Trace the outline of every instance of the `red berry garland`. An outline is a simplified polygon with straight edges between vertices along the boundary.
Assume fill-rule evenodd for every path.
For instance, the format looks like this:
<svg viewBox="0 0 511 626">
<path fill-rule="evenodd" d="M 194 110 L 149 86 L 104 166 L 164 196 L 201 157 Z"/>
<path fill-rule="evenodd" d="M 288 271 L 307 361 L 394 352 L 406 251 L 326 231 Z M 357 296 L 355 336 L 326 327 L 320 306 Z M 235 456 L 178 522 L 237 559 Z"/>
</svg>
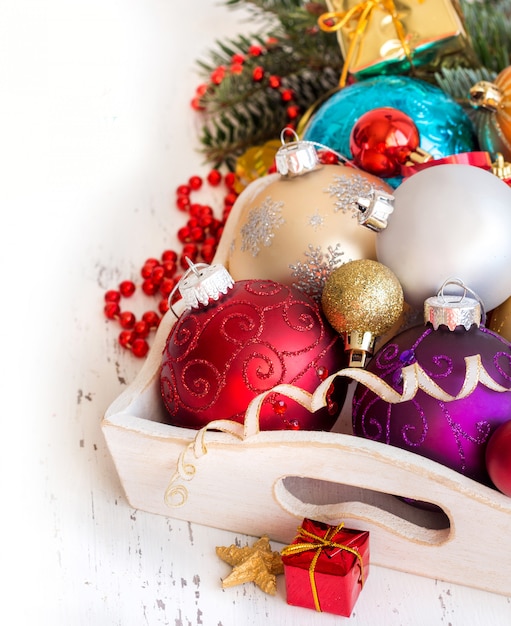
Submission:
<svg viewBox="0 0 511 626">
<path fill-rule="evenodd" d="M 224 176 L 217 170 L 212 170 L 207 177 L 208 184 L 212 187 L 217 187 L 223 182 L 226 188 L 221 219 L 217 219 L 211 206 L 192 202 L 191 195 L 203 187 L 203 179 L 198 176 L 191 176 L 187 184 L 179 185 L 176 190 L 176 207 L 190 215 L 186 225 L 180 228 L 177 233 L 178 240 L 182 245 L 181 251 L 165 250 L 159 258 L 150 258 L 145 261 L 140 271 L 142 293 L 158 299 L 157 310 L 147 310 L 138 321 L 133 311 L 121 310 L 121 300 L 131 298 L 138 288 L 132 280 L 123 280 L 116 289 L 109 289 L 104 296 L 104 313 L 106 318 L 117 321 L 122 329 L 118 337 L 119 344 L 130 351 L 137 357 L 144 358 L 149 350 L 148 336 L 158 327 L 162 315 L 166 313 L 169 307 L 168 298 L 181 277 L 180 270 L 188 268 L 187 258 L 195 262 L 211 263 L 221 236 L 225 222 L 238 195 L 234 189 L 236 178 L 233 172 L 228 173 Z"/>
<path fill-rule="evenodd" d="M 252 81 L 263 85 L 269 89 L 279 90 L 282 102 L 288 105 L 285 109 L 289 127 L 294 128 L 298 117 L 301 113 L 301 109 L 297 104 L 293 104 L 295 94 L 292 89 L 285 86 L 286 78 L 272 74 L 268 74 L 262 65 L 254 65 L 253 61 L 266 54 L 278 41 L 273 38 L 268 38 L 266 47 L 256 44 L 249 47 L 246 55 L 236 53 L 231 56 L 230 65 L 219 65 L 209 74 L 209 83 L 202 83 L 196 89 L 195 94 L 191 101 L 191 107 L 196 111 L 204 111 L 206 107 L 204 98 L 213 93 L 218 86 L 222 83 L 228 74 L 240 75 L 245 71 L 250 72 Z"/>
</svg>

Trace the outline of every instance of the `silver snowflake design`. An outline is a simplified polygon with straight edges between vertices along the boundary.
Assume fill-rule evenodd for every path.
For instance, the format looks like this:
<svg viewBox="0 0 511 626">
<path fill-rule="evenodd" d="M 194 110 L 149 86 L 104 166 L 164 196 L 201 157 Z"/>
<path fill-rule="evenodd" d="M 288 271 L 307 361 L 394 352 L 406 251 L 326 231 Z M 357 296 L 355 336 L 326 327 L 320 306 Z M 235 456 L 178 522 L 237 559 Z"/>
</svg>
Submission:
<svg viewBox="0 0 511 626">
<path fill-rule="evenodd" d="M 320 214 L 318 209 L 316 209 L 315 213 L 307 216 L 308 220 L 308 225 L 310 226 L 316 231 L 325 224 L 325 218 L 324 216 Z"/>
<path fill-rule="evenodd" d="M 328 187 L 323 191 L 329 193 L 330 197 L 335 197 L 334 210 L 336 213 L 340 211 L 345 214 L 351 212 L 353 217 L 357 216 L 359 212 L 357 206 L 357 199 L 362 196 L 366 196 L 373 190 L 377 190 L 384 191 L 383 186 L 371 183 L 364 177 L 358 174 L 356 174 L 350 177 L 334 176 L 334 183 Z"/>
<path fill-rule="evenodd" d="M 335 248 L 328 246 L 327 252 L 323 252 L 320 246 L 315 247 L 310 243 L 308 247 L 308 252 L 304 252 L 307 261 L 289 265 L 294 279 L 293 284 L 300 290 L 318 302 L 320 301 L 326 280 L 333 270 L 342 264 L 342 257 L 344 253 L 341 249 L 341 244 L 336 244 Z"/>
<path fill-rule="evenodd" d="M 284 202 L 275 202 L 268 196 L 261 205 L 252 209 L 249 213 L 247 221 L 241 229 L 240 233 L 242 239 L 241 252 L 249 251 L 255 258 L 259 253 L 262 247 L 269 247 L 272 243 L 276 230 L 286 222 L 282 216 L 281 209 Z"/>
</svg>

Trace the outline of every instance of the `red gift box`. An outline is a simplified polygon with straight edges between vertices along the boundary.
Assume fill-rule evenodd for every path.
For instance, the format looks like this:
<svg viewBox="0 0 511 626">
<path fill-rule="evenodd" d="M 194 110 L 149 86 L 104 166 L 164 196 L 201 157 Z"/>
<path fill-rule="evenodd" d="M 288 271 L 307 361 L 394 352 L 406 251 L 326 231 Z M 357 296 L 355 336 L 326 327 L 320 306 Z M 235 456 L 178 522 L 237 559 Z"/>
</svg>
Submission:
<svg viewBox="0 0 511 626">
<path fill-rule="evenodd" d="M 369 571 L 369 532 L 345 528 L 343 524 L 336 526 L 310 520 L 305 518 L 293 542 L 282 550 L 287 598 L 288 604 L 349 617 L 358 598 Z"/>
</svg>

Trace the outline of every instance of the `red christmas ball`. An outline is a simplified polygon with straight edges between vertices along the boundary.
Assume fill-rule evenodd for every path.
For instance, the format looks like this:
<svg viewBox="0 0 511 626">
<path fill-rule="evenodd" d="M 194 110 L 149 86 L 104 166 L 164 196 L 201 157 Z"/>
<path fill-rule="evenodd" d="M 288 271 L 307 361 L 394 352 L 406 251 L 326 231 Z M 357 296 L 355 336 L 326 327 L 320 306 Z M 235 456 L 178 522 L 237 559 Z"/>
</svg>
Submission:
<svg viewBox="0 0 511 626">
<path fill-rule="evenodd" d="M 230 419 L 243 423 L 246 410 L 252 399 L 282 383 L 292 384 L 312 393 L 324 378 L 347 364 L 342 341 L 325 320 L 317 304 L 298 289 L 269 280 L 241 280 L 217 300 L 190 310 L 181 316 L 170 333 L 163 354 L 160 380 L 162 397 L 168 413 L 168 424 L 190 428 L 201 428 L 216 419 Z M 260 415 L 260 430 L 294 429 L 309 430 L 330 430 L 336 421 L 346 395 L 347 383 L 339 378 L 330 390 L 327 405 L 313 414 L 285 395 L 271 392 L 265 398 Z"/>
<path fill-rule="evenodd" d="M 486 449 L 486 467 L 491 480 L 498 489 L 507 496 L 511 496 L 511 419 L 498 427 L 489 439 Z"/>
<path fill-rule="evenodd" d="M 355 164 L 365 171 L 383 178 L 388 178 L 401 175 L 401 166 L 405 164 L 409 156 L 419 145 L 420 141 L 418 129 L 413 121 L 409 116 L 398 110 L 390 107 L 381 107 L 367 112 L 360 117 L 353 127 L 350 137 L 350 150 Z"/>
</svg>

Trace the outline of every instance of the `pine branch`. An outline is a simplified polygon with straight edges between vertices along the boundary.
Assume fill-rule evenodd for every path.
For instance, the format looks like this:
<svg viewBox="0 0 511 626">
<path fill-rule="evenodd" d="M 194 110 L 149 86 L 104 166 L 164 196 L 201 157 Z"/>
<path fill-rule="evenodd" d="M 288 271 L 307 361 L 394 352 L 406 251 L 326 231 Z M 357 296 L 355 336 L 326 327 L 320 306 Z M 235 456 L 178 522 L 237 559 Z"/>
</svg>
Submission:
<svg viewBox="0 0 511 626">
<path fill-rule="evenodd" d="M 476 54 L 482 66 L 491 70 L 498 72 L 511 64 L 511 0 L 481 0 L 470 2 L 466 0 L 461 0 L 461 5 L 465 20 L 466 29 L 470 36 Z"/>
<path fill-rule="evenodd" d="M 300 7 L 302 3 L 295 0 L 247 0 L 257 12 L 263 7 L 279 15 L 279 19 L 268 22 L 266 32 L 241 36 L 225 41 L 217 41 L 208 61 L 199 61 L 203 76 L 208 77 L 220 67 L 229 68 L 236 53 L 244 57 L 242 72 L 226 71 L 218 85 L 211 85 L 201 99 L 203 110 L 203 126 L 200 138 L 206 160 L 216 166 L 225 163 L 232 168 L 237 157 L 251 147 L 279 137 L 281 131 L 289 122 L 288 107 L 293 106 L 301 115 L 325 93 L 336 86 L 342 65 L 342 60 L 336 38 L 321 32 L 316 25 L 317 13 L 326 10 L 325 5 L 318 3 Z M 255 42 L 265 51 L 262 55 L 251 56 L 249 50 Z M 265 77 L 261 80 L 254 80 L 253 73 L 256 68 L 261 69 Z M 270 88 L 270 77 L 280 80 L 278 88 Z M 283 90 L 293 94 L 291 102 L 282 98 Z M 240 0 L 228 0 L 228 5 L 240 5 Z"/>
<path fill-rule="evenodd" d="M 438 85 L 442 89 L 454 99 L 459 102 L 462 106 L 469 107 L 469 91 L 478 81 L 493 81 L 497 73 L 486 68 L 457 68 L 453 69 L 443 68 L 435 77 Z"/>
</svg>

